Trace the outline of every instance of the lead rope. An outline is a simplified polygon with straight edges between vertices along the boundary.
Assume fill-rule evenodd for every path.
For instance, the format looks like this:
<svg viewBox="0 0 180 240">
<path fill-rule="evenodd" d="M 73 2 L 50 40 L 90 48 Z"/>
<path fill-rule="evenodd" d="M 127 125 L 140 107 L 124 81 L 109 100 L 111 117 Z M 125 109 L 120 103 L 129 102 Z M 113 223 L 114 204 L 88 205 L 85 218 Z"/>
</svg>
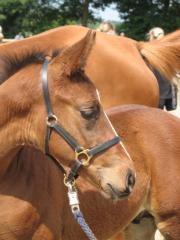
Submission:
<svg viewBox="0 0 180 240">
<path fill-rule="evenodd" d="M 92 231 L 86 222 L 80 209 L 78 196 L 76 187 L 70 183 L 67 183 L 66 185 L 68 188 L 68 194 L 69 202 L 73 215 L 77 222 L 80 226 L 83 231 L 86 235 L 89 240 L 97 240 L 97 239 Z"/>
</svg>

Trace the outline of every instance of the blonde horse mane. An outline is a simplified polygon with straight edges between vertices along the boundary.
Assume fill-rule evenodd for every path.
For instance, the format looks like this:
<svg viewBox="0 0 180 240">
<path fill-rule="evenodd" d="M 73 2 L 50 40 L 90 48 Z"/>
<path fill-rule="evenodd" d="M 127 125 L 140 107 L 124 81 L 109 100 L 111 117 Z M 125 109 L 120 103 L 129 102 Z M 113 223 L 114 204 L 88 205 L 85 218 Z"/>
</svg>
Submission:
<svg viewBox="0 0 180 240">
<path fill-rule="evenodd" d="M 163 75 L 168 79 L 171 80 L 180 70 L 180 30 L 178 30 L 174 32 L 167 35 L 159 40 L 155 40 L 150 42 L 137 42 L 137 46 L 140 52 L 147 62 L 160 72 Z"/>
</svg>

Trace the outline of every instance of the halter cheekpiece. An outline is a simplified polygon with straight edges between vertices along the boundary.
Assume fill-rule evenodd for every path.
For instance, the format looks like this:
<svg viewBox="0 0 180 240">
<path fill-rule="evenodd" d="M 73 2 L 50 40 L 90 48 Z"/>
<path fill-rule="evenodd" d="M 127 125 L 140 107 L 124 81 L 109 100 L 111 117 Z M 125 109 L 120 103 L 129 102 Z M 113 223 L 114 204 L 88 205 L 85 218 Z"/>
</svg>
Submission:
<svg viewBox="0 0 180 240">
<path fill-rule="evenodd" d="M 75 179 L 78 175 L 78 172 L 81 166 L 88 166 L 92 157 L 99 153 L 104 151 L 110 148 L 119 142 L 120 140 L 119 136 L 116 135 L 114 138 L 101 144 L 89 149 L 85 149 L 80 145 L 78 143 L 62 126 L 58 121 L 57 117 L 53 112 L 49 94 L 48 87 L 48 64 L 49 62 L 46 58 L 42 67 L 42 82 L 44 99 L 46 107 L 47 113 L 46 125 L 47 125 L 45 136 L 45 154 L 52 159 L 64 174 L 64 183 L 68 189 L 68 195 L 70 207 L 74 217 L 86 235 L 89 240 L 97 240 L 94 234 L 86 222 L 80 209 L 79 205 L 79 201 L 76 187 L 75 186 Z M 75 163 L 70 170 L 68 175 L 60 162 L 49 153 L 49 142 L 52 131 L 53 130 L 65 140 L 75 152 Z"/>
<path fill-rule="evenodd" d="M 45 154 L 51 158 L 56 163 L 63 173 L 65 177 L 64 179 L 64 183 L 67 184 L 68 182 L 73 183 L 76 177 L 81 166 L 88 166 L 90 163 L 91 158 L 100 153 L 110 148 L 116 144 L 119 143 L 120 139 L 119 136 L 115 136 L 114 138 L 94 147 L 89 149 L 85 149 L 80 145 L 78 143 L 62 126 L 58 121 L 58 120 L 57 116 L 53 112 L 49 94 L 48 87 L 48 64 L 49 62 L 46 58 L 42 66 L 42 83 L 44 99 L 46 107 L 47 113 L 46 125 L 47 125 L 45 137 Z M 75 152 L 75 163 L 72 167 L 68 175 L 67 175 L 65 170 L 58 160 L 53 157 L 49 152 L 49 142 L 52 131 L 53 130 L 65 140 Z"/>
</svg>

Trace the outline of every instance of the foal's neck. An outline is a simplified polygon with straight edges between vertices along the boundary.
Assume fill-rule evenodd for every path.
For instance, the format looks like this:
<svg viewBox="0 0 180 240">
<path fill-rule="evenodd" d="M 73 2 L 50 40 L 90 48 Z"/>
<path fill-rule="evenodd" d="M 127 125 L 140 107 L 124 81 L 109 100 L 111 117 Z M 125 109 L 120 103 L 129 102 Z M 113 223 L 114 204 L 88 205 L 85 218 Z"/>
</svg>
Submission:
<svg viewBox="0 0 180 240">
<path fill-rule="evenodd" d="M 4 174 L 11 163 L 15 158 L 19 149 L 19 145 L 23 145 L 23 136 L 21 133 L 21 128 L 27 129 L 27 124 L 22 122 L 23 121 L 18 121 L 18 118 L 14 117 L 11 116 L 11 113 L 13 106 L 12 107 L 6 102 L 2 96 L 0 90 L 0 100 L 1 104 L 0 111 L 0 178 Z"/>
<path fill-rule="evenodd" d="M 27 103 L 23 94 L 27 94 L 26 89 L 23 91 L 19 89 L 18 81 L 13 83 L 11 82 L 7 82 L 0 86 L 0 104 L 1 102 L 0 111 L 0 177 L 2 173 L 1 170 L 4 172 L 8 167 L 11 162 L 15 157 L 20 148 L 25 145 L 32 145 L 36 147 L 37 140 L 34 128 L 35 124 L 35 120 L 33 118 Z M 18 104 L 19 101 L 22 104 Z"/>
</svg>

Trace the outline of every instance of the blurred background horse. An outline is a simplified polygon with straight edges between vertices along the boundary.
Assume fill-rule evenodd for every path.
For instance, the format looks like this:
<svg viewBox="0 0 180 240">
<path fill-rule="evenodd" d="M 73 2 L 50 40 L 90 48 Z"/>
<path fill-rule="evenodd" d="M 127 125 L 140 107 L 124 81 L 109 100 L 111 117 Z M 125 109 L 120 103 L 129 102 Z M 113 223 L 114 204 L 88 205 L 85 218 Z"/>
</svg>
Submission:
<svg viewBox="0 0 180 240">
<path fill-rule="evenodd" d="M 109 35 L 99 32 L 97 32 L 96 43 L 88 59 L 85 70 L 87 74 L 93 81 L 100 92 L 103 105 L 106 108 L 119 105 L 120 104 L 129 104 L 131 103 L 157 107 L 159 102 L 159 88 L 156 78 L 151 70 L 151 65 L 156 69 L 166 76 L 167 79 L 172 79 L 176 72 L 180 67 L 179 55 L 180 43 L 179 39 L 180 31 L 177 31 L 164 37 L 162 40 L 150 42 L 138 42 L 128 38 Z M 20 57 L 23 52 L 32 49 L 45 52 L 45 54 L 51 56 L 54 51 L 58 52 L 65 47 L 73 44 L 85 35 L 88 30 L 87 28 L 79 26 L 63 26 L 26 39 L 11 43 L 1 46 L 0 56 L 7 55 L 15 55 Z M 0 74 L 6 71 L 6 67 L 0 58 Z"/>
</svg>

